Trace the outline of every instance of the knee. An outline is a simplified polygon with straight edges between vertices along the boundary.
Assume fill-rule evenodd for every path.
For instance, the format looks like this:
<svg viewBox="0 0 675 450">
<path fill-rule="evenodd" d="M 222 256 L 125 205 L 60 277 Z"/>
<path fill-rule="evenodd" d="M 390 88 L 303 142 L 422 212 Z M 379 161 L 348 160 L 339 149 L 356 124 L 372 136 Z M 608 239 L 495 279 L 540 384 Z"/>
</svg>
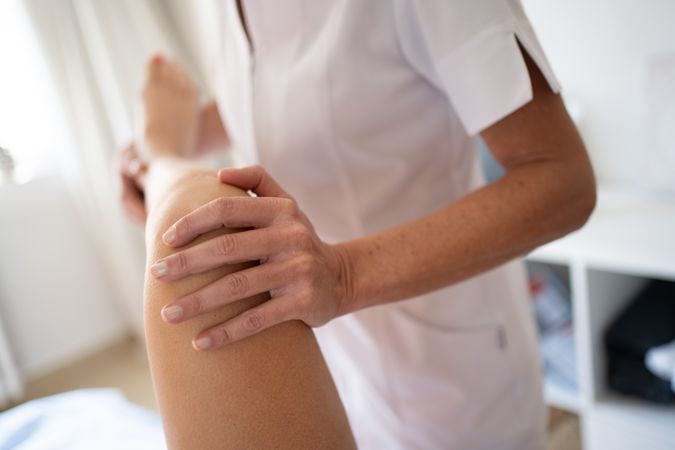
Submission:
<svg viewBox="0 0 675 450">
<path fill-rule="evenodd" d="M 146 227 L 146 243 L 149 257 L 156 253 L 170 253 L 176 250 L 163 244 L 162 237 L 169 227 L 194 210 L 220 197 L 247 196 L 246 192 L 238 188 L 220 183 L 213 171 L 198 170 L 190 173 L 175 181 L 171 186 L 167 187 L 164 194 L 149 211 Z"/>
</svg>

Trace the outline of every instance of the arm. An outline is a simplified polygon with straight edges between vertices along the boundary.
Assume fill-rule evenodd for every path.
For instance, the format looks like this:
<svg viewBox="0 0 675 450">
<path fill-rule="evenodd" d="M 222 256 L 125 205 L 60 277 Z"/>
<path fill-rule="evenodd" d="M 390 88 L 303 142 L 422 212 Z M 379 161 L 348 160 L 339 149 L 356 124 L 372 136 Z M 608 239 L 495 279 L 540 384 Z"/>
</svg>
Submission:
<svg viewBox="0 0 675 450">
<path fill-rule="evenodd" d="M 144 224 L 147 216 L 143 195 L 143 191 L 139 189 L 136 180 L 139 171 L 144 169 L 144 164 L 137 154 L 136 143 L 128 143 L 118 154 L 117 171 L 120 177 L 119 192 L 121 202 L 128 216 L 139 223 Z M 190 150 L 192 155 L 199 155 L 229 148 L 230 141 L 218 109 L 217 104 L 213 101 L 209 101 L 199 109 L 197 124 L 196 141 L 195 148 Z"/>
<path fill-rule="evenodd" d="M 244 310 L 265 302 L 268 295 L 256 295 L 177 327 L 169 326 L 160 319 L 160 311 L 165 304 L 235 271 L 251 265 L 230 265 L 175 282 L 159 281 L 148 275 L 145 286 L 144 315 L 147 345 L 153 380 L 169 448 L 221 449 L 226 448 L 316 448 L 334 449 L 355 448 L 345 414 L 312 332 L 307 326 L 297 321 L 287 322 L 258 335 L 254 338 L 215 352 L 196 352 L 191 345 L 191 338 L 201 329 L 230 318 Z M 148 264 L 175 252 L 160 241 L 161 234 L 173 221 L 195 208 L 215 198 L 246 195 L 241 190 L 219 183 L 215 174 L 195 167 L 173 158 L 160 157 L 153 160 L 145 177 L 139 181 L 144 187 L 149 215 L 146 230 Z M 203 236 L 200 241 L 234 231 L 221 228 Z"/>
<path fill-rule="evenodd" d="M 463 280 L 494 267 L 578 228 L 586 222 L 595 204 L 595 181 L 584 145 L 565 109 L 560 97 L 552 92 L 536 66 L 524 54 L 532 83 L 533 100 L 483 132 L 482 136 L 507 171 L 503 178 L 424 218 L 360 239 L 336 245 L 322 243 L 298 207 L 261 167 L 220 171 L 220 181 L 255 191 L 259 197 L 249 200 L 244 208 L 228 201 L 200 209 L 177 221 L 172 229 L 175 235 L 172 246 L 185 245 L 201 233 L 228 222 L 235 223 L 253 215 L 264 215 L 272 219 L 262 224 L 255 240 L 240 232 L 230 239 L 231 251 L 212 258 L 215 242 L 208 242 L 164 260 L 168 267 L 167 277 L 175 279 L 237 260 L 255 259 L 255 248 L 270 248 L 269 259 L 291 257 L 304 266 L 300 276 L 286 278 L 278 291 L 284 291 L 285 307 L 272 309 L 264 305 L 254 310 L 259 326 L 253 330 L 243 327 L 250 311 L 204 332 L 218 340 L 216 347 L 245 337 L 281 321 L 299 319 L 312 326 L 320 325 L 337 316 L 371 306 L 410 298 Z M 170 321 L 178 323 L 236 300 L 241 297 L 213 288 L 199 293 L 203 300 L 199 308 L 189 306 L 189 299 L 179 299 L 176 304 L 186 305 L 185 315 Z M 272 271 L 263 264 L 256 275 L 256 280 L 270 278 Z M 286 202 L 271 202 L 269 197 L 286 197 Z M 274 242 L 285 242 L 283 249 L 273 249 Z M 255 286 L 254 279 L 246 282 Z"/>
<path fill-rule="evenodd" d="M 537 67 L 524 52 L 533 88 L 533 100 L 507 117 L 483 131 L 482 136 L 498 161 L 504 166 L 506 173 L 501 179 L 474 192 L 446 208 L 424 218 L 381 233 L 342 245 L 351 266 L 349 273 L 354 274 L 349 310 L 411 297 L 460 281 L 492 268 L 579 228 L 586 222 L 595 205 L 595 181 L 585 147 L 559 96 L 553 93 Z"/>
</svg>

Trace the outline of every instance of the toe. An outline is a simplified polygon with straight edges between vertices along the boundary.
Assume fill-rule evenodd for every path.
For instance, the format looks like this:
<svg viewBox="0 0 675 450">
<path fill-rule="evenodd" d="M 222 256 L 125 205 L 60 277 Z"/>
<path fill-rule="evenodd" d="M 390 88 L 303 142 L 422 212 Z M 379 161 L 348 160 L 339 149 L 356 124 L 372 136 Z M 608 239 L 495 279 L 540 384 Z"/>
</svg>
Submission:
<svg viewBox="0 0 675 450">
<path fill-rule="evenodd" d="M 161 53 L 156 53 L 149 59 L 149 63 L 152 64 L 160 64 L 166 61 L 166 60 L 165 56 Z"/>
<path fill-rule="evenodd" d="M 148 60 L 147 67 L 147 79 L 152 80 L 156 79 L 162 76 L 163 69 L 167 64 L 166 58 L 161 54 L 155 54 Z"/>
</svg>

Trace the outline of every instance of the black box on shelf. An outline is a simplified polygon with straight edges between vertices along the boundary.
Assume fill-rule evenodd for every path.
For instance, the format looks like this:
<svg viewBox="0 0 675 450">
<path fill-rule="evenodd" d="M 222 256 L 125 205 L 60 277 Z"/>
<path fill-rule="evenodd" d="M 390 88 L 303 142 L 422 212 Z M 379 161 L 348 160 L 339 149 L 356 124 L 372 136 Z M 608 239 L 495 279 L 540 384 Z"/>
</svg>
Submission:
<svg viewBox="0 0 675 450">
<path fill-rule="evenodd" d="M 611 389 L 624 394 L 640 397 L 656 403 L 667 404 L 675 403 L 675 394 L 671 380 L 666 380 L 653 374 L 645 365 L 645 357 L 649 350 L 675 340 L 675 282 L 653 281 L 648 284 L 611 324 L 605 335 L 605 347 L 608 358 L 608 384 Z"/>
</svg>

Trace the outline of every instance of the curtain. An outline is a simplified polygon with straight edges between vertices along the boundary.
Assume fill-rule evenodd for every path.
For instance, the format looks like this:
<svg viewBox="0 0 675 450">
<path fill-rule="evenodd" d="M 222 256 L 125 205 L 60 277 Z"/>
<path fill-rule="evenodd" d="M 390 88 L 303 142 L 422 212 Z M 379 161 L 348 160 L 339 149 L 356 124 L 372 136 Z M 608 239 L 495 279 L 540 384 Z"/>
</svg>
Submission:
<svg viewBox="0 0 675 450">
<path fill-rule="evenodd" d="M 179 61 L 198 84 L 203 87 L 203 78 L 192 61 L 182 41 L 170 8 L 160 0 L 125 0 L 107 1 L 85 0 L 25 0 L 25 5 L 50 68 L 73 142 L 59 157 L 63 171 L 89 232 L 88 238 L 98 251 L 112 291 L 132 330 L 142 336 L 141 294 L 144 265 L 144 248 L 141 229 L 125 218 L 117 197 L 117 177 L 114 170 L 115 152 L 134 137 L 134 113 L 145 62 L 150 55 L 159 51 Z"/>
<path fill-rule="evenodd" d="M 13 358 L 4 328 L 0 321 L 0 410 L 6 407 L 11 401 L 15 401 L 21 398 L 23 390 L 21 379 L 17 366 Z"/>
</svg>

